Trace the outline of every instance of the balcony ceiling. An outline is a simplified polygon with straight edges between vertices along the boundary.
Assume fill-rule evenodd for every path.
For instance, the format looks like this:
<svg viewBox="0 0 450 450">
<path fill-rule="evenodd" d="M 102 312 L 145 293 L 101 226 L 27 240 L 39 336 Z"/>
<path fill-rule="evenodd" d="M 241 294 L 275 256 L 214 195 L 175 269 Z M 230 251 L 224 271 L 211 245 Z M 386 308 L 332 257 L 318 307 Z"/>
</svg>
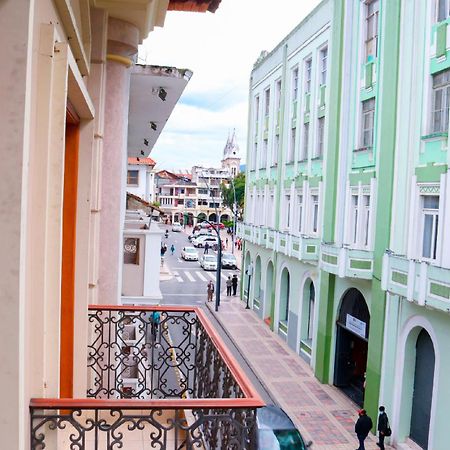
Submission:
<svg viewBox="0 0 450 450">
<path fill-rule="evenodd" d="M 149 66 L 135 65 L 131 74 L 130 91 L 129 121 L 128 130 L 128 157 L 147 157 L 150 153 L 187 84 L 192 75 L 192 71 L 171 67 Z M 168 93 L 164 101 L 159 97 L 158 92 L 161 87 Z M 151 122 L 156 125 L 156 130 L 152 129 Z"/>
<path fill-rule="evenodd" d="M 139 29 L 141 42 L 145 39 L 155 26 L 163 27 L 167 9 L 169 5 L 169 0 L 91 0 L 91 3 L 94 7 L 104 9 L 108 12 L 109 16 L 131 23 Z"/>
</svg>

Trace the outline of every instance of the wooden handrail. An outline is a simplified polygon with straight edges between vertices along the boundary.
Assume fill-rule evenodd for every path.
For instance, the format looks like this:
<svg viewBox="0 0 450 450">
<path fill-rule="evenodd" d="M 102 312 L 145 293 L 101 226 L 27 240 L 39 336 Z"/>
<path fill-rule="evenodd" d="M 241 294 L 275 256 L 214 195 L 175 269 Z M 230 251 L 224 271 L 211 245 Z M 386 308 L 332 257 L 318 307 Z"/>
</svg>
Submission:
<svg viewBox="0 0 450 450">
<path fill-rule="evenodd" d="M 182 409 L 186 410 L 193 409 L 216 409 L 258 408 L 266 405 L 261 399 L 234 398 L 232 399 L 228 398 L 222 399 L 217 398 L 199 399 L 169 399 L 149 400 L 127 399 L 97 399 L 93 398 L 73 399 L 45 398 L 31 398 L 30 403 L 30 409 L 59 409 L 68 410 L 81 409 L 85 410 L 112 409 L 138 410 L 165 409 Z"/>
</svg>

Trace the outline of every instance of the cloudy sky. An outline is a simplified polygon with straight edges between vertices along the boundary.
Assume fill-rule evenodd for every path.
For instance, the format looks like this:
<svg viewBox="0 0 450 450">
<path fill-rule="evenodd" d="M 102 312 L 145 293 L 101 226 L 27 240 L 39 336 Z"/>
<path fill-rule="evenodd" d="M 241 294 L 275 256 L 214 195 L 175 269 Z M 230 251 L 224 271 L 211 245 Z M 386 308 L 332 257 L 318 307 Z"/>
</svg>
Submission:
<svg viewBox="0 0 450 450">
<path fill-rule="evenodd" d="M 215 14 L 168 12 L 164 27 L 155 29 L 140 49 L 140 59 L 145 58 L 148 64 L 173 66 L 192 70 L 194 74 L 150 155 L 156 162 L 159 169 L 189 169 L 194 165 L 219 165 L 229 131 L 235 128 L 244 163 L 246 150 L 248 95 L 249 76 L 253 65 L 262 50 L 271 50 L 318 4 L 319 0 L 223 0 Z"/>
</svg>

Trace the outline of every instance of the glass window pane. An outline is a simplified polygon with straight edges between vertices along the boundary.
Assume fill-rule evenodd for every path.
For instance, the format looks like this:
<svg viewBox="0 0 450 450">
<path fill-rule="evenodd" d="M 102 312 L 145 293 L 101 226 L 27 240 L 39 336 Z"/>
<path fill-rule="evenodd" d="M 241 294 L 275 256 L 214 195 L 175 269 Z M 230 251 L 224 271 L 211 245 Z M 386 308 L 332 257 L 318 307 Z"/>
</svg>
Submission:
<svg viewBox="0 0 450 450">
<path fill-rule="evenodd" d="M 438 210 L 439 208 L 439 196 L 433 196 L 425 195 L 427 196 L 423 196 L 423 207 L 426 209 L 433 209 Z"/>
<path fill-rule="evenodd" d="M 424 219 L 423 243 L 422 248 L 422 256 L 426 258 L 430 258 L 431 256 L 431 245 L 432 241 L 433 223 L 433 215 L 429 214 L 425 214 Z"/>
</svg>

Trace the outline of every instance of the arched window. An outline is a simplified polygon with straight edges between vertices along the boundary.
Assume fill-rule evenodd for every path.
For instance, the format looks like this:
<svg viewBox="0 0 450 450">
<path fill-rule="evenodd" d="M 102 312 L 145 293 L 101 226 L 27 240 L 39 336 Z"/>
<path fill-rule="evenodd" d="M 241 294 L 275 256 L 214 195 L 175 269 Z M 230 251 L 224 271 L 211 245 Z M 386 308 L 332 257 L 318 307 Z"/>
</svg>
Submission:
<svg viewBox="0 0 450 450">
<path fill-rule="evenodd" d="M 285 268 L 282 273 L 281 279 L 280 296 L 280 322 L 283 322 L 287 324 L 288 320 L 289 312 L 289 307 L 290 285 L 290 276 L 289 271 Z"/>
</svg>

